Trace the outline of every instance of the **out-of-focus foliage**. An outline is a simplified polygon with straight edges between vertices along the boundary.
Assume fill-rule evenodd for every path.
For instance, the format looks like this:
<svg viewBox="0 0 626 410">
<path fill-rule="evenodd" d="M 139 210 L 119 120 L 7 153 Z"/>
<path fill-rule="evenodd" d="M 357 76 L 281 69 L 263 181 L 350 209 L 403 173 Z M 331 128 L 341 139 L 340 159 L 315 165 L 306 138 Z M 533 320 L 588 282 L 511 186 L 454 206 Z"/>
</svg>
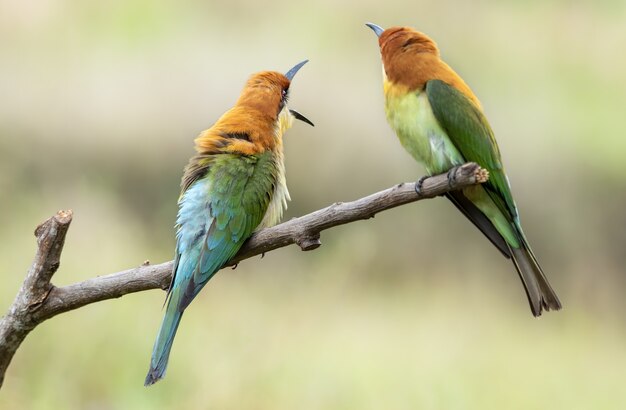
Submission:
<svg viewBox="0 0 626 410">
<path fill-rule="evenodd" d="M 1 0 L 0 7 L 0 310 L 7 309 L 19 287 L 34 252 L 33 227 L 60 208 L 73 208 L 75 216 L 55 283 L 60 285 L 138 265 L 146 259 L 156 262 L 171 259 L 178 183 L 196 135 L 233 104 L 248 74 L 263 69 L 285 70 L 304 58 L 312 60 L 293 81 L 291 104 L 317 123 L 313 129 L 298 122 L 285 138 L 288 178 L 292 199 L 287 219 L 337 201 L 353 199 L 402 181 L 417 179 L 423 172 L 401 148 L 384 120 L 379 54 L 375 37 L 362 23 L 415 26 L 436 39 L 445 58 L 475 89 L 495 130 L 529 238 L 566 309 L 534 320 L 513 267 L 443 199 L 420 202 L 323 234 L 324 247 L 306 254 L 291 246 L 218 274 L 186 313 L 175 344 L 167 379 L 148 390 L 142 384 L 162 312 L 163 292 L 153 291 L 96 304 L 56 318 L 35 329 L 15 357 L 0 395 L 0 408 L 26 409 L 218 408 L 222 409 L 419 408 L 619 409 L 626 400 L 626 327 L 623 302 L 626 231 L 626 126 L 623 119 L 626 105 L 626 3 L 620 2 L 424 1 L 208 2 Z"/>
</svg>

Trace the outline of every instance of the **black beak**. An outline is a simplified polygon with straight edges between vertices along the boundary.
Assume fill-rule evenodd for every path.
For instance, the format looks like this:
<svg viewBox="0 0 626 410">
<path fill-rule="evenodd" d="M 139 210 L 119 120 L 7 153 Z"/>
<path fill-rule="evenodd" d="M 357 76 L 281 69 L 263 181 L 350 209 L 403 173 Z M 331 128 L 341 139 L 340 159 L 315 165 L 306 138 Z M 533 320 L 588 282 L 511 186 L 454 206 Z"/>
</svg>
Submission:
<svg viewBox="0 0 626 410">
<path fill-rule="evenodd" d="M 308 60 L 305 60 L 297 64 L 286 73 L 284 74 L 286 78 L 291 82 L 293 78 L 300 68 L 308 62 Z M 301 114 L 295 110 L 291 109 L 289 109 L 290 113 L 297 119 L 309 124 L 313 127 L 314 125 L 311 121 Z"/>
<path fill-rule="evenodd" d="M 286 78 L 290 81 L 292 81 L 293 78 L 300 68 L 308 62 L 308 60 L 305 60 L 297 64 L 286 73 L 284 74 Z"/>
<path fill-rule="evenodd" d="M 314 124 L 308 119 L 306 117 L 295 110 L 291 109 L 289 109 L 290 113 L 297 119 L 306 123 L 312 126 L 314 126 Z"/>
<path fill-rule="evenodd" d="M 372 29 L 379 38 L 384 31 L 384 29 L 383 28 L 373 23 L 366 23 L 365 25 Z"/>
</svg>

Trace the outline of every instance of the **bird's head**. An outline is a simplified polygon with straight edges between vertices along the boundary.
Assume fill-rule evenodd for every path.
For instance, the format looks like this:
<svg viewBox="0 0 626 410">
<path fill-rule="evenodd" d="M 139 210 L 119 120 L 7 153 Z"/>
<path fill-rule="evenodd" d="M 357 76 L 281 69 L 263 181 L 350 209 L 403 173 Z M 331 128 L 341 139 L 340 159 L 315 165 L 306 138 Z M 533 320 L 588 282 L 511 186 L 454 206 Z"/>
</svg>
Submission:
<svg viewBox="0 0 626 410">
<path fill-rule="evenodd" d="M 284 74 L 272 71 L 265 71 L 253 74 L 246 83 L 234 107 L 225 113 L 210 129 L 206 130 L 195 140 L 197 151 L 204 154 L 233 153 L 251 155 L 281 146 L 283 133 L 292 125 L 294 119 L 298 119 L 312 125 L 314 124 L 295 110 L 286 108 L 291 82 L 296 73 L 309 60 L 305 60 L 294 67 Z"/>
<path fill-rule="evenodd" d="M 237 105 L 251 108 L 258 111 L 269 118 L 278 122 L 281 129 L 281 133 L 290 127 L 294 118 L 307 123 L 313 126 L 313 123 L 304 116 L 293 109 L 288 109 L 287 104 L 289 97 L 289 89 L 294 76 L 302 66 L 309 61 L 305 60 L 296 65 L 285 74 L 273 71 L 265 71 L 253 74 L 248 80 L 239 98 Z"/>
<path fill-rule="evenodd" d="M 365 24 L 372 29 L 378 37 L 381 54 L 383 58 L 392 56 L 399 53 L 427 53 L 439 55 L 439 51 L 434 41 L 424 33 L 415 30 L 409 27 L 400 27 L 398 26 L 385 29 L 372 23 Z"/>
<path fill-rule="evenodd" d="M 419 61 L 432 58 L 439 59 L 439 50 L 435 42 L 425 34 L 408 27 L 393 27 L 386 29 L 372 23 L 366 23 L 367 26 L 372 29 L 378 37 L 381 55 L 386 76 L 393 82 L 408 83 L 411 78 L 415 76 L 415 70 L 419 68 Z"/>
</svg>

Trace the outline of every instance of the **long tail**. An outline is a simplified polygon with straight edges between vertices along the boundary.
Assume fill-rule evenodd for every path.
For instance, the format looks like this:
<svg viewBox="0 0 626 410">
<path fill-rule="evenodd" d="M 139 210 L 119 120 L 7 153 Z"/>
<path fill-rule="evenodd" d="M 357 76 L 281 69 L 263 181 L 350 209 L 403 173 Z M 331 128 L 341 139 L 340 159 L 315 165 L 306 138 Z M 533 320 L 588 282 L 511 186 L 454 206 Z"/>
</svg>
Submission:
<svg viewBox="0 0 626 410">
<path fill-rule="evenodd" d="M 536 259 L 530 247 L 522 234 L 521 246 L 517 248 L 509 246 L 513 261 L 524 286 L 533 315 L 537 317 L 541 315 L 542 310 L 561 310 L 561 304 L 555 292 L 550 285 L 546 277 Z"/>
<path fill-rule="evenodd" d="M 154 346 L 149 370 L 143 385 L 148 386 L 153 384 L 164 377 L 168 362 L 170 352 L 176 332 L 182 317 L 183 312 L 178 310 L 178 304 L 170 297 L 162 323 L 157 337 Z"/>
<path fill-rule="evenodd" d="M 497 230 L 487 216 L 483 213 L 464 195 L 462 191 L 454 191 L 446 193 L 446 197 L 488 238 L 491 242 L 507 259 L 511 259 L 511 253 L 508 245 L 506 241 L 503 237 Z"/>
<path fill-rule="evenodd" d="M 455 191 L 445 194 L 448 198 L 492 243 L 506 257 L 512 259 L 524 286 L 533 315 L 540 316 L 543 310 L 561 310 L 561 304 L 555 292 L 550 285 L 535 257 L 526 239 L 519 222 L 512 224 L 510 233 L 518 239 L 520 247 L 511 246 L 496 228 L 491 220 L 483 213 L 460 191 Z"/>
</svg>

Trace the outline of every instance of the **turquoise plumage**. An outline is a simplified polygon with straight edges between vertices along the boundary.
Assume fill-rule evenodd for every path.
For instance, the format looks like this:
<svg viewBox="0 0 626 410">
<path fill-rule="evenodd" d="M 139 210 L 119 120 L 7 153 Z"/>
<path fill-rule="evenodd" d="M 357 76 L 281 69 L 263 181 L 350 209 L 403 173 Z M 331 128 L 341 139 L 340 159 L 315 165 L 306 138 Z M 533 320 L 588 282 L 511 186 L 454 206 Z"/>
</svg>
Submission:
<svg viewBox="0 0 626 410">
<path fill-rule="evenodd" d="M 235 106 L 221 117 L 215 125 L 201 134 L 196 140 L 197 154 L 191 159 L 183 177 L 177 222 L 177 239 L 172 281 L 168 291 L 165 314 L 154 347 L 149 371 L 144 385 L 150 385 L 164 377 L 173 341 L 184 311 L 216 272 L 237 253 L 245 241 L 256 229 L 277 223 L 289 197 L 285 182 L 282 145 L 283 132 L 290 127 L 294 118 L 310 122 L 300 114 L 285 107 L 291 79 L 306 60 L 284 75 L 276 72 L 262 72 L 251 77 Z"/>
</svg>

